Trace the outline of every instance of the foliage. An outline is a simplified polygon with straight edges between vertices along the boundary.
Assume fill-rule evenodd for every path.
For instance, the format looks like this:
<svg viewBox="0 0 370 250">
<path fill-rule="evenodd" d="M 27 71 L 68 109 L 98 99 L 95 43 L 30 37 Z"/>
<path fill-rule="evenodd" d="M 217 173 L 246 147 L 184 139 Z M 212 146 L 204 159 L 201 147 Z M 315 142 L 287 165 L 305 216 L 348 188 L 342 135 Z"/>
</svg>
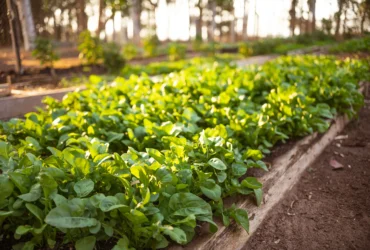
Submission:
<svg viewBox="0 0 370 250">
<path fill-rule="evenodd" d="M 255 196 L 257 203 L 261 202 L 262 194 L 261 184 L 255 177 L 245 175 L 249 168 L 267 169 L 262 159 L 277 142 L 319 131 L 324 133 L 336 113 L 346 113 L 352 117 L 363 103 L 363 97 L 358 91 L 358 80 L 369 79 L 369 66 L 356 60 L 337 61 L 332 57 L 283 57 L 259 67 L 239 68 L 220 63 L 196 65 L 157 81 L 144 77 L 133 76 L 129 79 L 118 78 L 110 85 L 94 75 L 90 78 L 92 85 L 83 91 L 70 93 L 61 101 L 45 98 L 46 110 L 27 114 L 24 119 L 13 119 L 7 122 L 0 122 L 0 225 L 2 231 L 14 233 L 16 239 L 28 240 L 24 249 L 32 249 L 37 246 L 47 245 L 52 249 L 56 244 L 57 236 L 64 243 L 74 242 L 77 249 L 93 249 L 97 240 L 117 239 L 116 249 L 165 248 L 172 240 L 182 245 L 192 240 L 198 222 L 208 222 L 212 233 L 218 229 L 212 217 L 222 217 L 226 226 L 232 218 L 247 231 L 249 227 L 248 212 L 234 207 L 224 207 L 222 198 L 238 194 Z"/>
<path fill-rule="evenodd" d="M 104 67 L 106 67 L 108 71 L 108 73 L 112 74 L 116 74 L 120 72 L 124 67 L 126 62 L 124 57 L 123 56 L 120 51 L 120 48 L 116 43 L 112 42 L 110 43 L 104 44 L 103 53 L 103 61 Z"/>
<path fill-rule="evenodd" d="M 168 74 L 172 72 L 175 72 L 195 66 L 201 66 L 204 64 L 210 64 L 214 62 L 218 62 L 220 64 L 231 64 L 232 61 L 236 59 L 240 59 L 239 57 L 233 54 L 221 54 L 214 57 L 198 57 L 190 59 L 185 60 L 181 60 L 174 62 L 158 62 L 150 63 L 146 65 L 128 65 L 122 70 L 120 75 L 125 77 L 129 77 L 132 75 L 136 75 L 145 74 L 151 76 L 157 75 Z"/>
<path fill-rule="evenodd" d="M 204 42 L 201 46 L 201 50 L 205 55 L 210 56 L 215 56 L 217 51 L 218 51 L 220 47 L 219 43 L 212 41 L 211 42 L 205 43 Z"/>
<path fill-rule="evenodd" d="M 331 53 L 345 53 L 364 52 L 370 52 L 370 36 L 366 36 L 366 37 L 348 40 L 333 46 L 329 49 L 330 54 Z"/>
<path fill-rule="evenodd" d="M 331 35 L 332 34 L 333 22 L 331 18 L 325 19 L 327 18 L 323 18 L 321 21 L 322 23 L 322 27 L 323 33 L 324 31 L 327 35 Z"/>
<path fill-rule="evenodd" d="M 197 36 L 192 42 L 192 49 L 197 52 L 200 52 L 202 47 L 202 38 L 199 36 Z"/>
<path fill-rule="evenodd" d="M 307 46 L 302 44 L 294 43 L 285 43 L 277 46 L 276 47 L 274 50 L 275 53 L 280 54 L 285 54 L 291 51 L 307 48 Z"/>
<path fill-rule="evenodd" d="M 241 56 L 247 57 L 251 56 L 253 54 L 253 50 L 252 49 L 249 45 L 250 44 L 245 43 L 241 43 L 239 46 L 238 53 L 239 51 L 239 54 L 243 55 Z"/>
<path fill-rule="evenodd" d="M 144 56 L 149 57 L 151 57 L 157 55 L 157 50 L 159 45 L 159 41 L 157 37 L 158 36 L 149 36 L 143 40 L 143 42 Z"/>
<path fill-rule="evenodd" d="M 81 58 L 88 64 L 97 64 L 103 57 L 103 47 L 98 37 L 93 37 L 89 31 L 85 31 L 80 33 L 79 38 L 79 42 L 78 49 L 80 53 L 80 58 Z"/>
<path fill-rule="evenodd" d="M 42 66 L 46 66 L 53 67 L 54 62 L 58 60 L 59 60 L 59 56 L 55 53 L 55 49 L 52 43 L 49 39 L 38 37 L 35 41 L 35 48 L 32 52 L 32 56 L 39 60 Z"/>
<path fill-rule="evenodd" d="M 124 58 L 128 60 L 134 59 L 138 54 L 139 53 L 138 49 L 135 44 L 130 43 L 125 45 L 124 44 L 122 51 Z"/>
<path fill-rule="evenodd" d="M 186 49 L 187 49 L 186 45 L 181 44 L 177 43 L 171 43 L 168 48 L 168 52 L 169 60 L 172 61 L 176 61 L 180 60 L 185 59 L 186 53 Z"/>
</svg>

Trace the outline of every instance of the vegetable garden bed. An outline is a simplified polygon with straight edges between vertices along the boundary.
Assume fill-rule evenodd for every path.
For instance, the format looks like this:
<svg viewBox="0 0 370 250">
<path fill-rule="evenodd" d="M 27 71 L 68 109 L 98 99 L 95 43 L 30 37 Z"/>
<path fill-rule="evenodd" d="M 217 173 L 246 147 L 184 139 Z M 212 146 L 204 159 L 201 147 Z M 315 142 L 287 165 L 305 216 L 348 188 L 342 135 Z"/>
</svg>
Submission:
<svg viewBox="0 0 370 250">
<path fill-rule="evenodd" d="M 315 133 L 304 138 L 293 145 L 289 145 L 283 149 L 275 149 L 280 152 L 287 150 L 287 152 L 272 159 L 271 166 L 268 173 L 255 173 L 258 177 L 259 181 L 264 184 L 263 191 L 264 195 L 260 207 L 256 207 L 253 200 L 242 197 L 237 198 L 233 197 L 225 200 L 225 204 L 236 204 L 237 208 L 247 210 L 251 216 L 249 227 L 249 233 L 244 230 L 239 230 L 237 224 L 234 223 L 227 227 L 223 226 L 221 220 L 218 221 L 218 231 L 214 234 L 206 233 L 197 238 L 191 243 L 185 247 L 181 247 L 181 249 L 243 249 L 248 241 L 272 210 L 286 195 L 299 180 L 304 171 L 308 168 L 344 128 L 350 120 L 345 116 L 339 116 L 333 120 L 330 129 L 324 134 Z M 365 92 L 368 85 L 362 82 L 360 91 Z M 179 249 L 176 245 L 171 249 Z"/>
<path fill-rule="evenodd" d="M 194 238 L 196 225 L 202 222 L 208 223 L 210 231 L 219 236 L 227 234 L 223 227 L 214 222 L 214 217 L 222 218 L 223 225 L 236 229 L 234 221 L 246 230 L 250 230 L 249 220 L 258 220 L 257 210 L 253 215 L 224 199 L 235 195 L 253 196 L 258 206 L 263 201 L 262 184 L 249 171 L 254 168 L 268 170 L 266 163 L 262 160 L 276 143 L 318 132 L 325 132 L 336 115 L 345 113 L 351 118 L 363 103 L 363 97 L 358 91 L 358 81 L 369 78 L 369 66 L 359 61 L 336 61 L 331 57 L 282 57 L 262 66 L 243 69 L 225 65 L 208 65 L 191 67 L 155 82 L 146 77 L 133 77 L 128 80 L 118 79 L 109 86 L 102 84 L 88 87 L 85 91 L 71 93 L 60 102 L 48 98 L 46 110 L 28 114 L 25 120 L 15 119 L 0 124 L 0 149 L 1 176 L 0 217 L 5 236 L 27 241 L 24 246 L 29 249 L 42 245 L 59 248 L 62 244 L 74 244 L 77 249 L 93 249 L 95 244 L 106 244 L 114 239 L 115 249 L 136 248 L 164 248 L 172 241 L 185 245 Z M 273 175 L 274 168 L 265 176 Z M 274 196 L 266 201 L 273 203 Z"/>
<path fill-rule="evenodd" d="M 78 86 L 66 88 L 36 91 L 11 90 L 12 96 L 4 98 L 0 98 L 0 105 L 1 109 L 0 116 L 0 120 L 7 120 L 14 117 L 19 117 L 29 112 L 37 111 L 37 107 L 43 108 L 42 100 L 47 96 L 60 100 L 67 93 L 86 88 L 84 84 Z M 153 64 L 149 67 L 137 66 L 133 66 L 125 70 L 125 75 L 129 76 L 131 71 L 137 74 L 145 73 L 149 75 L 153 75 L 166 73 L 170 73 L 174 71 L 179 71 L 181 67 L 186 68 L 190 66 L 205 64 L 210 64 L 210 58 L 206 59 L 194 59 L 187 62 L 172 62 L 163 67 L 161 63 Z M 268 55 L 266 56 L 258 56 L 236 61 L 236 64 L 241 67 L 253 64 L 260 65 L 276 57 L 272 55 Z M 225 60 L 225 62 L 230 62 L 230 60 L 225 59 L 216 59 L 221 62 Z M 10 95 L 10 90 L 6 93 Z"/>
</svg>

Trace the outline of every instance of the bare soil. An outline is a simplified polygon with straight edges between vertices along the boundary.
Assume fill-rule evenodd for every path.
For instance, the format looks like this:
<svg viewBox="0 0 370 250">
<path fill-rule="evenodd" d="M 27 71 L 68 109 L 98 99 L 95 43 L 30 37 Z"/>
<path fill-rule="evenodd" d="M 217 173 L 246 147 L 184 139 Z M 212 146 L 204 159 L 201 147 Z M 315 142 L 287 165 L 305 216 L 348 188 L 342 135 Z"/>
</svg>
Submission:
<svg viewBox="0 0 370 250">
<path fill-rule="evenodd" d="M 360 111 L 359 119 L 352 122 L 342 131 L 342 135 L 348 135 L 348 139 L 340 140 L 335 140 L 303 175 L 300 181 L 282 201 L 277 205 L 248 242 L 245 249 L 257 250 L 274 249 L 285 249 L 289 250 L 298 249 L 361 249 L 366 250 L 370 249 L 370 100 L 366 100 L 366 106 Z M 344 168 L 335 170 L 329 163 L 333 159 L 342 164 Z"/>
</svg>

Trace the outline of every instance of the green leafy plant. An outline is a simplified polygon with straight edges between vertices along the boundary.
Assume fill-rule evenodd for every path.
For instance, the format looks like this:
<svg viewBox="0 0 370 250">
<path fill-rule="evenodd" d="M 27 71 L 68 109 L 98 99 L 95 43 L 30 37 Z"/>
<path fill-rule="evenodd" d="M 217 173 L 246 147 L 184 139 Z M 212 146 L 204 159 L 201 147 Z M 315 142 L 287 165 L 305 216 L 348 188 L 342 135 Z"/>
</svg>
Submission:
<svg viewBox="0 0 370 250">
<path fill-rule="evenodd" d="M 55 53 L 55 49 L 52 43 L 49 39 L 38 37 L 35 41 L 35 48 L 32 52 L 32 56 L 39 60 L 41 65 L 44 66 L 50 67 L 53 75 L 55 75 L 54 66 L 54 62 L 58 60 L 59 60 L 59 56 Z"/>
<path fill-rule="evenodd" d="M 158 45 L 159 47 L 159 41 L 157 37 L 158 36 L 149 36 L 143 40 L 143 42 L 144 56 L 149 57 L 151 57 L 157 55 Z"/>
<path fill-rule="evenodd" d="M 79 38 L 79 42 L 78 49 L 80 53 L 80 58 L 84 60 L 87 64 L 96 64 L 100 62 L 103 57 L 103 47 L 98 37 L 93 37 L 89 31 L 85 31 L 80 33 Z"/>
<path fill-rule="evenodd" d="M 339 53 L 346 53 L 365 52 L 370 52 L 370 36 L 366 36 L 366 37 L 348 40 L 340 43 L 329 48 L 329 52 L 334 54 Z"/>
<path fill-rule="evenodd" d="M 238 52 L 244 57 L 248 57 L 252 55 L 253 53 L 253 51 L 251 47 L 246 43 L 241 43 L 239 46 Z"/>
<path fill-rule="evenodd" d="M 104 66 L 108 69 L 108 72 L 112 74 L 116 74 L 120 72 L 124 67 L 126 62 L 120 51 L 120 47 L 115 43 L 114 42 L 110 43 L 104 44 L 103 51 L 103 62 Z"/>
<path fill-rule="evenodd" d="M 176 61 L 184 59 L 186 55 L 186 46 L 178 43 L 171 43 L 168 48 L 168 52 L 169 60 L 172 61 Z"/>
<path fill-rule="evenodd" d="M 128 59 L 126 60 L 131 60 L 135 58 L 138 54 L 139 52 L 137 47 L 133 44 L 129 43 L 130 44 L 125 44 L 123 47 L 122 51 L 124 58 Z"/>
<path fill-rule="evenodd" d="M 246 171 L 251 168 L 268 170 L 263 158 L 277 142 L 310 134 L 315 131 L 324 132 L 330 125 L 330 121 L 337 113 L 345 113 L 350 117 L 354 116 L 363 103 L 363 97 L 358 90 L 358 81 L 369 79 L 369 65 L 361 61 L 353 60 L 338 61 L 333 57 L 304 56 L 300 57 L 281 57 L 260 67 L 238 68 L 230 64 L 206 63 L 192 66 L 156 81 L 144 76 L 132 76 L 128 79 L 118 78 L 111 84 L 96 76 L 91 76 L 90 83 L 86 90 L 70 93 L 60 101 L 50 98 L 45 98 L 46 109 L 27 114 L 24 119 L 14 119 L 0 123 L 0 225 L 3 234 L 12 234 L 15 238 L 25 242 L 24 246 L 30 249 L 46 245 L 52 249 L 62 243 L 73 243 L 77 249 L 92 250 L 97 241 L 115 240 L 115 249 L 125 249 L 166 248 L 171 240 L 182 245 L 194 239 L 197 223 L 208 222 L 210 233 L 218 230 L 213 218 L 219 216 L 227 227 L 232 219 L 248 232 L 249 226 L 249 216 L 247 211 L 223 203 L 224 198 L 235 195 L 252 195 L 259 206 L 263 196 L 261 183 Z"/>
<path fill-rule="evenodd" d="M 197 52 L 200 52 L 202 48 L 202 44 L 203 42 L 201 37 L 197 36 L 192 42 L 192 49 Z"/>
<path fill-rule="evenodd" d="M 220 46 L 217 42 L 213 42 L 213 41 L 211 42 L 202 44 L 201 49 L 202 52 L 208 56 L 215 56 L 217 51 L 218 51 Z"/>
</svg>

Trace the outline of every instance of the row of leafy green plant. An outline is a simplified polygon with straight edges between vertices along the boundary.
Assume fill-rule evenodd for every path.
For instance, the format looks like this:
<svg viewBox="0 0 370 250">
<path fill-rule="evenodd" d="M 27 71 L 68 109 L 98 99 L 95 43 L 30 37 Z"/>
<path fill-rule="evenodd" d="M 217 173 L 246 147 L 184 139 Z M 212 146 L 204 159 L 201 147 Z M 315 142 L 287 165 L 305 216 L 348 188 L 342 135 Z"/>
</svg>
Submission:
<svg viewBox="0 0 370 250">
<path fill-rule="evenodd" d="M 221 63 L 232 64 L 234 60 L 241 58 L 233 54 L 220 54 L 213 57 L 197 57 L 190 59 L 181 60 L 175 61 L 153 62 L 146 65 L 137 64 L 137 65 L 132 64 L 128 64 L 123 68 L 115 75 L 105 75 L 99 76 L 105 80 L 113 80 L 117 76 L 121 76 L 127 78 L 133 75 L 138 75 L 157 76 L 174 72 L 180 71 L 187 68 L 196 66 L 200 66 L 204 64 L 209 64 L 215 62 Z M 62 87 L 68 87 L 81 85 L 89 82 L 89 77 L 73 77 L 75 78 L 64 79 L 58 84 Z"/>
<path fill-rule="evenodd" d="M 366 52 L 370 52 L 370 36 L 368 36 L 361 38 L 357 38 L 349 40 L 333 45 L 329 50 L 330 53 L 338 54 L 339 53 L 347 53 Z"/>
<path fill-rule="evenodd" d="M 337 61 L 331 57 L 299 57 L 283 57 L 259 67 L 253 66 L 246 69 L 238 68 L 225 63 L 197 65 L 155 81 L 147 77 L 133 76 L 129 79 L 118 78 L 109 84 L 95 76 L 87 90 L 68 94 L 62 101 L 45 98 L 46 109 L 27 114 L 24 119 L 14 119 L 0 123 L 0 223 L 3 240 L 11 236 L 21 241 L 23 249 L 33 249 L 42 245 L 58 248 L 63 244 L 74 244 L 77 250 L 93 249 L 99 242 L 114 241 L 113 250 L 126 249 L 165 248 L 171 240 L 181 245 L 192 241 L 198 223 L 208 223 L 211 233 L 218 230 L 213 216 L 221 217 L 226 226 L 234 221 L 249 231 L 248 212 L 234 206 L 224 207 L 223 198 L 236 195 L 253 195 L 258 206 L 262 200 L 262 184 L 246 171 L 251 168 L 268 169 L 262 159 L 277 142 L 309 134 L 315 131 L 323 132 L 330 126 L 330 121 L 338 112 L 354 116 L 363 103 L 363 97 L 358 91 L 358 81 L 369 78 L 369 65 L 355 60 Z"/>
</svg>

